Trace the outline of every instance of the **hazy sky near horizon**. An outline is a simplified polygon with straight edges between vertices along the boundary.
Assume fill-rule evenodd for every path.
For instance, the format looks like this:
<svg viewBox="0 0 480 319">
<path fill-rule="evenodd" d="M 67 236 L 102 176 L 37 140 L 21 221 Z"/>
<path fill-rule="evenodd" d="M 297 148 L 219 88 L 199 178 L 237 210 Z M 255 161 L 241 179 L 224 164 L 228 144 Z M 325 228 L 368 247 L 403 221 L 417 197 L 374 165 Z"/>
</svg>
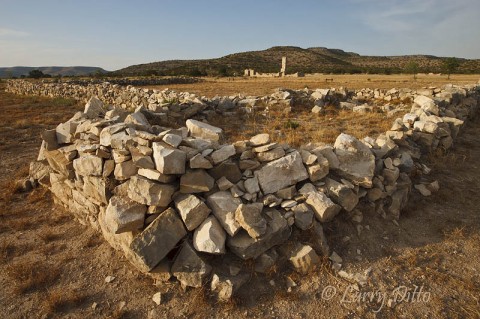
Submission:
<svg viewBox="0 0 480 319">
<path fill-rule="evenodd" d="M 174 59 L 196 59 L 220 57 L 232 53 L 254 50 L 260 50 L 279 45 L 291 45 L 305 48 L 318 46 L 341 49 L 367 55 L 392 55 L 425 54 L 471 58 L 480 58 L 480 0 L 283 0 L 141 0 L 137 1 L 109 0 L 0 0 L 0 67 L 13 66 L 99 66 L 109 70 L 114 70 L 135 64 Z"/>
</svg>

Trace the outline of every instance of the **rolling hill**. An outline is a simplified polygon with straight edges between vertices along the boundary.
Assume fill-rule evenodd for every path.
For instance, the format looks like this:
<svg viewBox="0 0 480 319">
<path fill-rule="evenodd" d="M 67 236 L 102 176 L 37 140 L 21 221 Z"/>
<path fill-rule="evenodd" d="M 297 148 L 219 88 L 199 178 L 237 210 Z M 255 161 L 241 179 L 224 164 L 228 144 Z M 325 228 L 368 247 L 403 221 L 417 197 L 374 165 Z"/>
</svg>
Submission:
<svg viewBox="0 0 480 319">
<path fill-rule="evenodd" d="M 237 53 L 218 58 L 199 60 L 173 60 L 134 65 L 109 73 L 113 75 L 125 76 L 148 75 L 163 75 L 174 76 L 183 75 L 198 76 L 239 75 L 243 74 L 243 70 L 249 68 L 262 73 L 272 73 L 279 72 L 282 56 L 287 56 L 287 73 L 294 73 L 298 72 L 309 73 L 405 73 L 406 66 L 412 61 L 416 62 L 419 67 L 418 71 L 425 73 L 439 73 L 443 71 L 442 65 L 445 58 L 427 55 L 389 56 L 363 56 L 359 54 L 338 49 L 333 49 L 318 47 L 304 49 L 299 47 L 287 46 L 278 46 L 266 50 Z M 480 73 L 480 60 L 471 60 L 459 58 L 460 66 L 457 71 L 461 73 Z"/>
<path fill-rule="evenodd" d="M 67 67 L 59 66 L 34 67 L 15 66 L 17 67 L 0 67 L 0 78 L 11 77 L 19 77 L 23 75 L 27 76 L 30 71 L 37 69 L 41 71 L 45 74 L 49 74 L 53 76 L 61 75 L 62 76 L 80 76 L 94 74 L 98 72 L 106 73 L 109 72 L 99 67 L 77 66 L 71 66 Z"/>
</svg>

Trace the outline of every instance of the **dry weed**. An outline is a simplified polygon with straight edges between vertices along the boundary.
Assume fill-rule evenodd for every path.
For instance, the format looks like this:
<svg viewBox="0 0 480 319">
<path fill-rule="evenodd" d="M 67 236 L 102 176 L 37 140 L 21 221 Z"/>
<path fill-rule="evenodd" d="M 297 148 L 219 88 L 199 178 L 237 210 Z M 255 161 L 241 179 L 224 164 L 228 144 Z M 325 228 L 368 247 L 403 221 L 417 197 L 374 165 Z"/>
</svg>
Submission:
<svg viewBox="0 0 480 319">
<path fill-rule="evenodd" d="M 50 229 L 46 229 L 41 232 L 36 234 L 36 236 L 37 236 L 46 244 L 61 238 L 61 234 L 55 232 Z"/>
<path fill-rule="evenodd" d="M 19 262 L 8 266 L 5 272 L 13 283 L 13 289 L 15 293 L 22 294 L 51 286 L 60 276 L 60 269 L 51 265 L 45 265 L 32 261 L 27 261 L 23 262 Z"/>
<path fill-rule="evenodd" d="M 12 257 L 15 251 L 15 245 L 14 245 L 12 240 L 5 239 L 4 238 L 0 244 L 0 262 L 5 263 Z"/>
<path fill-rule="evenodd" d="M 64 288 L 56 288 L 49 291 L 45 299 L 44 304 L 44 308 L 49 316 L 55 313 L 67 310 L 70 308 L 77 307 L 86 300 L 86 296 L 73 290 L 69 290 Z"/>
</svg>

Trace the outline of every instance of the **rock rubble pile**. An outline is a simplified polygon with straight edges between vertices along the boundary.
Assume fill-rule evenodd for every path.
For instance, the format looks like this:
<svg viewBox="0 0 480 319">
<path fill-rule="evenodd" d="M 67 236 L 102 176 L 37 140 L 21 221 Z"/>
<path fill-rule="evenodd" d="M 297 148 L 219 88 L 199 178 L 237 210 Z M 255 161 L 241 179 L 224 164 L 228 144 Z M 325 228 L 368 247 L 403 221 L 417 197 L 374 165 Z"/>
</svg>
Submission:
<svg viewBox="0 0 480 319">
<path fill-rule="evenodd" d="M 163 106 L 152 106 L 151 97 L 169 93 L 128 88 L 142 95 L 134 112 L 126 112 L 119 95 L 108 93 L 112 86 L 106 85 L 100 98 L 90 97 L 84 111 L 76 114 L 69 120 L 42 134 L 43 141 L 37 161 L 30 164 L 31 182 L 50 188 L 56 201 L 74 214 L 81 223 L 90 225 L 99 230 L 111 245 L 122 252 L 137 268 L 160 280 L 167 280 L 174 276 L 184 287 L 200 287 L 208 283 L 221 300 L 228 299 L 250 276 L 244 267 L 246 259 L 253 261 L 255 271 L 265 273 L 275 265 L 287 264 L 303 275 L 315 268 L 322 256 L 332 256 L 322 227 L 341 213 L 347 213 L 361 231 L 364 208 L 368 207 L 387 219 L 398 219 L 413 189 L 426 196 L 439 189 L 438 182 L 428 180 L 429 168 L 420 162 L 422 155 L 440 149 L 449 149 L 466 120 L 478 112 L 480 92 L 476 86 L 433 88 L 412 94 L 411 110 L 405 116 L 395 119 L 390 130 L 375 138 L 367 137 L 361 140 L 346 134 L 340 134 L 333 145 L 313 142 L 296 149 L 284 144 L 273 142 L 268 134 L 259 134 L 248 140 L 227 143 L 222 129 L 189 117 L 180 128 L 169 128 L 156 121 L 157 114 L 163 114 Z M 40 93 L 25 82 L 10 82 L 9 91 L 27 94 Z M 318 108 L 332 91 L 309 91 L 309 101 L 315 95 Z M 367 99 L 381 91 L 361 90 L 354 95 L 358 99 Z M 205 101 L 195 98 L 190 107 L 197 105 L 203 111 L 210 109 Z M 391 90 L 384 97 L 402 94 L 399 90 Z M 413 177 L 423 176 L 418 184 L 411 181 Z M 176 97 L 190 97 L 189 93 L 180 93 Z M 62 87 L 68 93 L 76 88 Z M 74 94 L 81 100 L 83 91 Z M 100 93 L 92 89 L 87 95 Z M 301 233 L 308 232 L 308 241 Z M 340 269 L 340 260 L 333 267 Z M 52 94 L 46 88 L 43 95 Z"/>
</svg>

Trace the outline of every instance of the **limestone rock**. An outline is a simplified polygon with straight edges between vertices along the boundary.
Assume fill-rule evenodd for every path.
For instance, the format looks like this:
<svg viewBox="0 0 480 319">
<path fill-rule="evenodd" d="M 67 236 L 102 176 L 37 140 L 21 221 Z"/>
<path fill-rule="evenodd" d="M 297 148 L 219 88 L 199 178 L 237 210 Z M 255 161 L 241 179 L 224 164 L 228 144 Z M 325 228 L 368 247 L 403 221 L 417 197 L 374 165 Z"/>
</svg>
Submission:
<svg viewBox="0 0 480 319">
<path fill-rule="evenodd" d="M 85 106 L 84 113 L 87 118 L 91 119 L 95 119 L 100 117 L 104 114 L 103 105 L 102 101 L 95 96 L 92 96 L 89 100 Z"/>
<path fill-rule="evenodd" d="M 207 279 L 212 269 L 195 251 L 187 241 L 185 241 L 182 246 L 180 251 L 176 258 L 171 270 L 173 275 L 179 280 L 184 287 L 193 287 L 198 288 L 203 286 Z"/>
<path fill-rule="evenodd" d="M 74 134 L 78 125 L 78 122 L 72 121 L 67 121 L 67 122 L 57 125 L 56 130 L 56 139 L 59 145 L 60 144 L 72 143 L 73 138 L 73 134 Z"/>
<path fill-rule="evenodd" d="M 420 95 L 419 95 L 415 97 L 414 102 L 415 103 L 419 105 L 422 109 L 422 110 L 426 111 L 435 115 L 439 115 L 439 109 L 434 100 L 426 96 Z"/>
<path fill-rule="evenodd" d="M 211 154 L 211 157 L 215 165 L 226 160 L 232 156 L 236 154 L 235 147 L 232 145 L 225 145 Z"/>
<path fill-rule="evenodd" d="M 224 230 L 221 225 L 215 217 L 216 216 L 210 216 L 202 222 L 200 226 L 196 229 L 193 237 L 193 241 L 194 247 L 197 251 L 209 253 L 214 254 L 223 254 L 226 252 L 225 248 L 226 234 Z"/>
<path fill-rule="evenodd" d="M 111 232 L 117 234 L 129 231 L 135 231 L 141 228 L 143 228 L 145 215 L 147 209 L 145 205 L 142 205 L 123 197 L 113 196 L 110 199 L 106 212 L 105 221 Z"/>
<path fill-rule="evenodd" d="M 338 136 L 334 146 L 335 148 L 335 152 L 339 161 L 339 168 L 336 170 L 339 175 L 357 185 L 367 188 L 372 187 L 372 180 L 374 175 L 375 163 L 375 157 L 367 146 L 354 137 L 343 133 Z"/>
<path fill-rule="evenodd" d="M 179 146 L 182 141 L 182 136 L 180 136 L 176 134 L 165 134 L 162 140 L 169 145 L 175 148 Z"/>
<path fill-rule="evenodd" d="M 217 185 L 220 191 L 224 191 L 230 189 L 234 184 L 230 182 L 227 178 L 223 177 L 217 181 Z"/>
<path fill-rule="evenodd" d="M 263 203 L 255 203 L 253 204 L 240 204 L 236 210 L 235 215 L 235 219 L 241 227 L 247 231 L 250 237 L 257 238 L 264 234 L 265 234 L 267 226 L 266 220 L 262 217 Z"/>
<path fill-rule="evenodd" d="M 244 183 L 245 190 L 249 193 L 252 194 L 260 191 L 260 190 L 257 178 L 255 176 L 254 178 L 250 178 L 245 180 Z"/>
<path fill-rule="evenodd" d="M 213 166 L 210 161 L 200 154 L 197 154 L 191 158 L 189 162 L 190 164 L 190 168 L 195 169 L 197 168 L 208 169 L 212 168 Z"/>
<path fill-rule="evenodd" d="M 217 299 L 224 302 L 230 300 L 235 293 L 241 287 L 248 281 L 250 275 L 244 273 L 233 276 L 226 276 L 218 274 L 213 274 L 211 284 L 211 288 L 212 292 L 216 293 Z"/>
<path fill-rule="evenodd" d="M 138 175 L 145 177 L 151 180 L 156 181 L 163 183 L 171 183 L 173 182 L 178 178 L 174 175 L 169 175 L 163 174 L 158 171 L 154 169 L 152 169 L 140 168 L 138 171 Z"/>
<path fill-rule="evenodd" d="M 131 161 L 120 162 L 122 163 L 117 163 L 115 166 L 114 173 L 115 179 L 122 181 L 128 179 L 137 174 L 138 169 L 133 162 L 133 161 L 129 160 Z"/>
<path fill-rule="evenodd" d="M 167 207 L 172 200 L 172 196 L 176 189 L 176 187 L 172 185 L 156 183 L 146 178 L 138 176 L 134 176 L 130 179 L 128 191 L 128 196 L 133 200 L 139 203 L 147 205 Z"/>
<path fill-rule="evenodd" d="M 336 204 L 329 198 L 323 193 L 316 190 L 313 190 L 306 193 L 305 195 L 307 198 L 306 203 L 312 207 L 316 218 L 321 222 L 327 222 L 332 220 L 340 211 L 341 207 Z"/>
<path fill-rule="evenodd" d="M 161 214 L 142 232 L 136 236 L 131 243 L 130 247 L 138 259 L 140 267 L 148 271 L 152 270 L 177 244 L 187 233 L 181 220 L 173 209 L 170 208 Z M 173 266 L 171 271 L 174 272 Z M 178 272 L 178 267 L 176 269 Z"/>
<path fill-rule="evenodd" d="M 222 139 L 223 135 L 223 130 L 219 128 L 213 126 L 193 119 L 189 119 L 186 121 L 186 125 L 191 136 L 197 137 L 218 142 Z"/>
<path fill-rule="evenodd" d="M 270 142 L 270 138 L 269 134 L 263 133 L 264 134 L 260 134 L 253 136 L 250 140 L 250 142 L 252 146 L 259 146 L 267 144 Z"/>
<path fill-rule="evenodd" d="M 188 170 L 185 174 L 181 176 L 180 181 L 180 191 L 185 194 L 194 193 L 198 193 L 207 192 L 213 189 L 215 182 L 214 178 L 209 175 L 205 170 L 201 169 L 194 170 Z"/>
<path fill-rule="evenodd" d="M 314 269 L 316 265 L 320 263 L 320 258 L 316 253 L 311 246 L 307 245 L 303 245 L 299 244 L 294 250 L 289 260 L 291 264 L 297 272 L 303 274 L 307 274 Z"/>
<path fill-rule="evenodd" d="M 237 183 L 242 177 L 242 173 L 236 163 L 228 161 L 225 161 L 216 166 L 208 171 L 208 172 L 213 178 L 217 180 L 221 178 L 222 177 L 226 177 L 229 181 L 233 183 Z"/>
<path fill-rule="evenodd" d="M 194 195 L 188 195 L 182 194 L 175 197 L 174 202 L 175 202 L 175 206 L 179 212 L 181 217 L 185 224 L 187 229 L 191 231 L 198 227 L 207 217 L 210 214 L 211 210 L 204 202 Z"/>
<path fill-rule="evenodd" d="M 263 236 L 256 238 L 250 237 L 247 232 L 242 231 L 233 237 L 229 237 L 227 240 L 227 244 L 231 251 L 244 260 L 257 257 L 274 246 L 279 245 L 286 241 L 290 235 L 290 229 L 286 220 L 280 213 L 280 212 L 274 209 L 265 209 L 264 214 L 267 221 L 267 230 Z"/>
<path fill-rule="evenodd" d="M 295 184 L 308 178 L 309 176 L 303 164 L 301 155 L 296 151 L 284 157 L 269 163 L 259 170 L 255 171 L 255 175 L 259 182 L 261 188 L 264 194 L 270 194 L 288 186 Z"/>
<path fill-rule="evenodd" d="M 326 186 L 328 195 L 333 199 L 333 201 L 342 206 L 345 210 L 349 212 L 353 210 L 357 205 L 359 200 L 357 195 L 348 187 L 342 183 L 340 183 L 332 179 L 328 178 L 326 181 Z"/>
<path fill-rule="evenodd" d="M 103 166 L 103 159 L 94 155 L 85 155 L 73 160 L 73 167 L 76 173 L 83 176 L 90 176 L 88 175 L 97 176 L 102 176 Z"/>
<path fill-rule="evenodd" d="M 185 174 L 186 153 L 180 150 L 176 149 L 171 149 L 164 147 L 161 143 L 155 142 L 157 143 L 153 143 L 153 156 L 155 164 L 157 170 L 164 174 Z"/>
<path fill-rule="evenodd" d="M 242 202 L 237 198 L 232 197 L 231 192 L 221 191 L 211 195 L 207 197 L 207 202 L 213 213 L 225 230 L 230 236 L 234 236 L 240 229 L 240 225 L 238 223 L 235 219 L 235 213 L 238 207 Z"/>
<path fill-rule="evenodd" d="M 281 147 L 277 147 L 273 149 L 265 152 L 263 152 L 257 153 L 257 159 L 261 162 L 267 162 L 275 160 L 280 158 L 284 156 L 285 154 L 285 152 L 283 148 Z"/>
<path fill-rule="evenodd" d="M 295 226 L 302 230 L 306 230 L 310 228 L 312 226 L 314 215 L 313 211 L 310 208 L 307 204 L 303 203 L 301 203 L 292 209 L 294 213 L 295 222 Z"/>
</svg>

